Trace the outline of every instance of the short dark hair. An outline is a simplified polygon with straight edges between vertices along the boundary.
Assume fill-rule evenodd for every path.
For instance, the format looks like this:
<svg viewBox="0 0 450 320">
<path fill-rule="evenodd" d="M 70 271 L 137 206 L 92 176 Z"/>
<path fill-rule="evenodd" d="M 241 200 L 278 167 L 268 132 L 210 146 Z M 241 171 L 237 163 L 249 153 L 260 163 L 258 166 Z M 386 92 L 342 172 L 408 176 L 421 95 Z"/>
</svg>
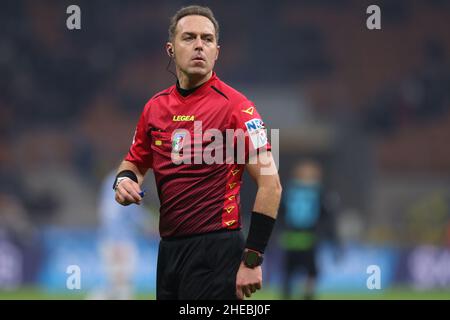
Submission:
<svg viewBox="0 0 450 320">
<path fill-rule="evenodd" d="M 173 41 L 175 34 L 177 24 L 179 20 L 186 16 L 194 15 L 198 15 L 203 16 L 209 19 L 213 23 L 215 30 L 215 35 L 217 43 L 219 39 L 219 25 L 213 14 L 212 10 L 210 8 L 196 5 L 192 5 L 190 6 L 184 7 L 177 11 L 170 21 L 170 24 L 168 32 L 169 34 L 169 41 Z"/>
</svg>

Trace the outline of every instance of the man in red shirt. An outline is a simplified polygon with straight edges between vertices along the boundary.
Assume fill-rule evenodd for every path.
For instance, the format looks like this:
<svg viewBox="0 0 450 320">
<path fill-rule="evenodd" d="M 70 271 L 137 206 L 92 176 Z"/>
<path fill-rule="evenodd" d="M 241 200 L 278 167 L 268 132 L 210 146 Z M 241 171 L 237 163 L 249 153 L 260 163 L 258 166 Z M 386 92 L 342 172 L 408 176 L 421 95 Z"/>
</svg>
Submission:
<svg viewBox="0 0 450 320">
<path fill-rule="evenodd" d="M 159 248 L 157 272 L 157 299 L 243 299 L 262 287 L 262 263 L 264 251 L 275 223 L 281 195 L 281 186 L 263 123 L 254 105 L 243 95 L 220 80 L 212 70 L 219 54 L 219 26 L 210 9 L 198 6 L 190 6 L 180 10 L 172 17 L 166 51 L 176 64 L 177 83 L 152 97 L 145 106 L 138 123 L 131 148 L 119 168 L 114 187 L 117 202 L 123 205 L 138 204 L 142 201 L 141 183 L 149 167 L 154 172 L 161 204 L 160 211 L 160 233 L 162 237 Z M 240 189 L 244 168 L 258 184 L 258 189 L 252 215 L 248 238 L 245 242 L 241 232 Z M 243 144 L 244 154 L 239 154 L 240 148 Z M 244 136 L 242 145 L 238 140 Z M 229 154 L 230 149 L 238 152 Z"/>
</svg>

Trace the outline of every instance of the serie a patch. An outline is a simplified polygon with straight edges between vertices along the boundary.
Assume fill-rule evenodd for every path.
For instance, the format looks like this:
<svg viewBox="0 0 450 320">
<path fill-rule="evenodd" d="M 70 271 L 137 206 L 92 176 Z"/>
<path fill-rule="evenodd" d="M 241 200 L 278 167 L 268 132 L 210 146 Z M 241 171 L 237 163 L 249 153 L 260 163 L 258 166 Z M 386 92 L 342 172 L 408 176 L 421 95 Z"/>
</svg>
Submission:
<svg viewBox="0 0 450 320">
<path fill-rule="evenodd" d="M 262 147 L 266 145 L 268 141 L 266 131 L 264 124 L 262 120 L 257 118 L 255 118 L 245 122 L 245 124 L 246 128 L 253 145 L 254 148 L 257 149 Z"/>
</svg>

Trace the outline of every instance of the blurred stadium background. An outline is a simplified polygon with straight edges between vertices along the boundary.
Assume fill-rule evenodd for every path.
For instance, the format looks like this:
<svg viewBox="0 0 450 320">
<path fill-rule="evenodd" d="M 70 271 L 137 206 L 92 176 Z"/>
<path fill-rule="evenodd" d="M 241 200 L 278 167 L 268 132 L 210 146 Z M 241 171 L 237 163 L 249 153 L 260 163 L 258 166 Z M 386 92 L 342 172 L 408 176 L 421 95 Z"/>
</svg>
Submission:
<svg viewBox="0 0 450 320">
<path fill-rule="evenodd" d="M 319 251 L 319 299 L 450 299 L 450 36 L 450 2 L 445 0 L 381 1 L 337 0 L 229 1 L 196 1 L 212 8 L 221 25 L 221 54 L 216 70 L 219 76 L 253 100 L 270 128 L 280 128 L 280 172 L 283 184 L 289 179 L 290 169 L 304 155 L 319 157 L 326 171 L 326 187 L 337 196 L 336 226 L 342 247 L 339 259 L 333 259 L 327 242 Z M 103 178 L 117 166 L 129 146 L 137 119 L 147 99 L 175 81 L 166 68 L 168 59 L 163 49 L 166 40 L 169 18 L 179 7 L 192 3 L 185 1 L 7 1 L 0 3 L 0 299 L 83 299 L 103 279 L 97 250 L 99 189 Z M 150 177 L 146 183 L 151 191 L 145 201 L 152 227 L 139 237 L 140 258 L 134 280 L 139 298 L 154 298 L 157 243 L 157 197 Z M 277 227 L 265 261 L 265 289 L 254 298 L 279 299 L 282 254 L 276 239 L 281 230 Z M 82 290 L 66 290 L 66 267 L 73 264 L 81 266 Z M 82 30 L 70 31 L 66 28 L 66 8 L 72 4 L 80 5 Z M 380 5 L 382 29 L 371 31 L 366 28 L 366 9 L 369 4 Z M 368 290 L 366 267 L 375 264 L 381 267 L 381 290 Z M 250 212 L 255 188 L 247 179 L 242 195 L 244 212 Z"/>
</svg>

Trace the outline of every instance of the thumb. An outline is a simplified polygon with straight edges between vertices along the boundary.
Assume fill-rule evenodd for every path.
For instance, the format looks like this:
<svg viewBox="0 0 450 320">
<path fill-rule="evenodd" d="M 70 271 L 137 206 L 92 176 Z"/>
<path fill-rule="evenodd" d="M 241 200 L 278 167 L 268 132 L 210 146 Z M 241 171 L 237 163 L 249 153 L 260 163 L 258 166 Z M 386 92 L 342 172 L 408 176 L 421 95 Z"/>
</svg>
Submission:
<svg viewBox="0 0 450 320">
<path fill-rule="evenodd" d="M 236 296 L 239 300 L 243 300 L 244 298 L 243 293 L 240 287 L 241 286 L 236 286 Z"/>
</svg>

